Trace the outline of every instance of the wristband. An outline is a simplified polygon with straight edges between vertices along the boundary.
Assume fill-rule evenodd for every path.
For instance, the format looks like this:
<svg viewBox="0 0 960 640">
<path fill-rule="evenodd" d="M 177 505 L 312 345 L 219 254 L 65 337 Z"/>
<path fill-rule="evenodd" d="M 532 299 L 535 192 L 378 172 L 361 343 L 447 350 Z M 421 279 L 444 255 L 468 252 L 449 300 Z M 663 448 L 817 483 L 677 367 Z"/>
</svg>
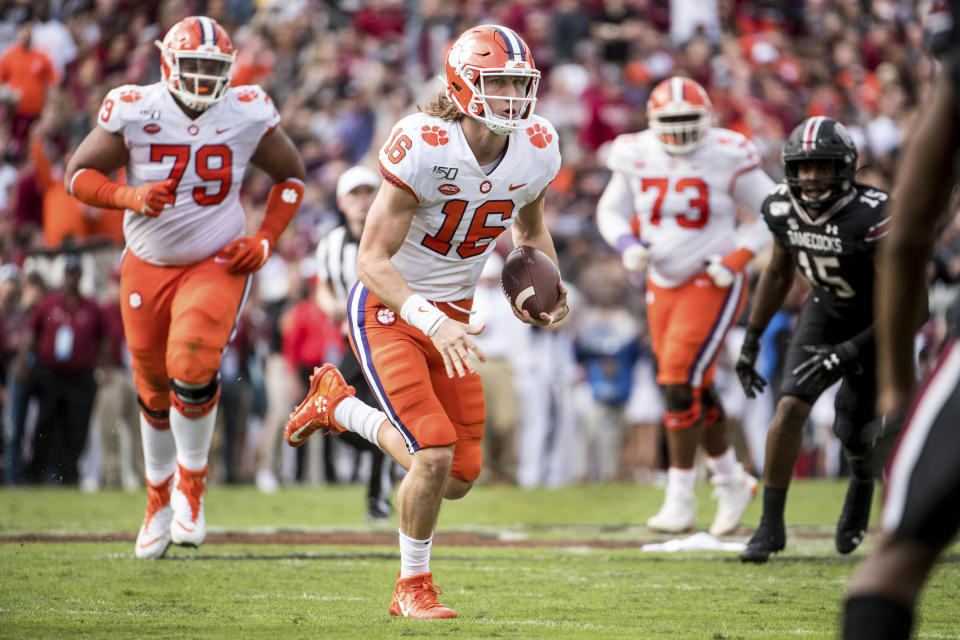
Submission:
<svg viewBox="0 0 960 640">
<path fill-rule="evenodd" d="M 422 295 L 414 294 L 407 298 L 401 308 L 400 314 L 402 319 L 410 325 L 420 330 L 429 337 L 433 336 L 441 323 L 448 317 L 442 311 L 430 303 Z"/>
<path fill-rule="evenodd" d="M 648 246 L 647 243 L 638 238 L 632 234 L 627 233 L 620 236 L 616 242 L 616 247 L 621 254 L 630 247 L 638 244 L 645 247 Z"/>
</svg>

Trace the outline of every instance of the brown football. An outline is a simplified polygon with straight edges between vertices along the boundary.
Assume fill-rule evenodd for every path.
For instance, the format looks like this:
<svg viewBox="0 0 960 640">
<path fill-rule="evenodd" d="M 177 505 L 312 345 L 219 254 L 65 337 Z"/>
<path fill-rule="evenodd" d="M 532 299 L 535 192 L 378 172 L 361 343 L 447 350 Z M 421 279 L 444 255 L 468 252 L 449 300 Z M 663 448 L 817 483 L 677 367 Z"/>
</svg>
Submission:
<svg viewBox="0 0 960 640">
<path fill-rule="evenodd" d="M 519 311 L 525 308 L 533 318 L 539 318 L 541 312 L 548 313 L 556 305 L 559 295 L 560 274 L 554 262 L 544 253 L 530 246 L 522 245 L 512 250 L 505 260 L 501 275 L 501 283 L 503 291 L 511 305 Z"/>
</svg>

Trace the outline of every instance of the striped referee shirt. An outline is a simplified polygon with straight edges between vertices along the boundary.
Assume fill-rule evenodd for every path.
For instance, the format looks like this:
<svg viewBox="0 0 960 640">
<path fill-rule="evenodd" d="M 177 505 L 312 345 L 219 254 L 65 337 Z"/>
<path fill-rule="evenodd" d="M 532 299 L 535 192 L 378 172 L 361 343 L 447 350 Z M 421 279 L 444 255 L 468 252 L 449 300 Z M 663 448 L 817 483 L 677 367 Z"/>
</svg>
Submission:
<svg viewBox="0 0 960 640">
<path fill-rule="evenodd" d="M 357 268 L 357 257 L 359 240 L 351 235 L 346 225 L 342 225 L 329 232 L 318 244 L 316 251 L 317 277 L 319 282 L 328 283 L 338 300 L 345 303 L 352 288 L 358 279 Z"/>
</svg>

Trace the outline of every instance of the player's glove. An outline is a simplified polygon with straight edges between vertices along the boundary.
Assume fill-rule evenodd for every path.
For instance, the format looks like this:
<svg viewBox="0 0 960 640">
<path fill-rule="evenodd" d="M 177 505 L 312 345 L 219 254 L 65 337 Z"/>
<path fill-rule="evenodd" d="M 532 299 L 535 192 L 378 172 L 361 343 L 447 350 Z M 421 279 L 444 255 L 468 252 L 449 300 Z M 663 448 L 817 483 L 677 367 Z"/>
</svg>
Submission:
<svg viewBox="0 0 960 640">
<path fill-rule="evenodd" d="M 120 186 L 116 191 L 114 198 L 116 203 L 122 208 L 132 210 L 151 217 L 159 216 L 168 202 L 172 184 L 170 180 L 159 182 L 147 183 L 138 187 Z"/>
<path fill-rule="evenodd" d="M 218 255 L 230 260 L 227 268 L 230 273 L 245 275 L 252 273 L 260 269 L 267 261 L 272 253 L 272 247 L 268 235 L 261 231 L 252 236 L 238 239 L 226 246 Z"/>
<path fill-rule="evenodd" d="M 629 271 L 642 271 L 646 269 L 649 263 L 650 255 L 649 245 L 641 240 L 624 248 L 622 252 L 622 262 L 625 268 Z"/>
<path fill-rule="evenodd" d="M 727 288 L 734 282 L 735 273 L 730 267 L 723 263 L 723 255 L 715 254 L 709 257 L 705 262 L 706 272 L 714 283 L 719 288 Z"/>
<path fill-rule="evenodd" d="M 797 384 L 800 389 L 817 396 L 841 378 L 846 370 L 857 361 L 858 349 L 850 340 L 834 345 L 807 345 L 802 348 L 811 354 L 806 360 L 792 370 L 792 374 L 797 377 Z"/>
<path fill-rule="evenodd" d="M 755 370 L 755 364 L 759 351 L 759 340 L 763 331 L 754 327 L 748 327 L 740 353 L 735 366 L 735 370 L 745 393 L 748 398 L 754 398 L 758 392 L 762 394 L 768 382 Z"/>
</svg>

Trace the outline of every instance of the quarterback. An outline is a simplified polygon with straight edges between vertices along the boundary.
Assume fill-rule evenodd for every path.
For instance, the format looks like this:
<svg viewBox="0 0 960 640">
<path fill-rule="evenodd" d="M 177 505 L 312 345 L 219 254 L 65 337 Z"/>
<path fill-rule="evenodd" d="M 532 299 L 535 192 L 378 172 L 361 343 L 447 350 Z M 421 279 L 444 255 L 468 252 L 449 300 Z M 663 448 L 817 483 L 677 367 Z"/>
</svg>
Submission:
<svg viewBox="0 0 960 640">
<path fill-rule="evenodd" d="M 355 431 L 375 443 L 409 471 L 398 489 L 401 567 L 389 611 L 393 615 L 421 618 L 455 618 L 456 612 L 440 604 L 429 566 L 430 548 L 442 498 L 455 499 L 465 496 L 480 472 L 485 409 L 481 381 L 472 358 L 485 358 L 471 337 L 484 327 L 469 324 L 472 296 L 484 264 L 501 232 L 511 228 L 513 243 L 531 245 L 557 260 L 551 237 L 542 220 L 544 193 L 561 166 L 557 135 L 550 122 L 533 114 L 539 75 L 527 44 L 510 28 L 486 24 L 467 30 L 453 43 L 446 58 L 446 91 L 420 112 L 398 121 L 379 154 L 383 183 L 370 210 L 358 254 L 359 280 L 347 302 L 351 344 L 383 413 L 358 401 L 332 364 L 316 370 L 307 398 L 293 413 L 286 429 L 287 442 L 295 446 L 319 428 Z M 532 325 L 561 321 L 568 311 L 563 284 L 555 308 L 535 319 L 525 311 L 519 317 Z"/>
<path fill-rule="evenodd" d="M 736 321 L 746 301 L 748 286 L 743 271 L 754 255 L 770 242 L 770 232 L 754 217 L 774 183 L 759 166 L 760 154 L 752 142 L 738 133 L 711 126 L 712 105 L 704 89 L 691 79 L 675 77 L 663 81 L 652 90 L 647 106 L 649 130 L 620 136 L 612 142 L 607 163 L 613 174 L 598 204 L 597 223 L 605 240 L 620 251 L 625 268 L 632 271 L 647 270 L 647 315 L 658 369 L 657 380 L 663 392 L 669 457 L 668 482 L 662 509 L 647 521 L 648 528 L 669 533 L 692 529 L 696 517 L 694 457 L 702 441 L 718 499 L 718 509 L 709 531 L 714 535 L 729 534 L 738 528 L 744 510 L 755 494 L 758 482 L 740 466 L 728 441 L 724 410 L 712 385 L 716 360 L 728 330 Z M 737 204 L 742 205 L 753 218 L 737 227 Z"/>
<path fill-rule="evenodd" d="M 297 150 L 279 126 L 280 116 L 268 95 L 258 86 L 229 87 L 235 52 L 227 32 L 211 18 L 194 15 L 174 25 L 160 44 L 163 81 L 147 86 L 122 86 L 109 92 L 101 105 L 96 126 L 80 144 L 66 170 L 67 191 L 91 206 L 124 209 L 124 233 L 127 245 L 121 268 L 122 317 L 140 403 L 148 504 L 135 549 L 137 558 L 161 558 L 170 543 L 197 547 L 206 537 L 203 499 L 208 457 L 219 396 L 220 355 L 230 339 L 247 294 L 250 274 L 259 269 L 299 206 L 303 192 L 304 168 Z M 273 180 L 261 226 L 252 236 L 245 237 L 245 215 L 238 198 L 245 170 L 250 163 L 264 170 Z M 107 176 L 125 166 L 127 185 L 114 182 Z"/>
</svg>

